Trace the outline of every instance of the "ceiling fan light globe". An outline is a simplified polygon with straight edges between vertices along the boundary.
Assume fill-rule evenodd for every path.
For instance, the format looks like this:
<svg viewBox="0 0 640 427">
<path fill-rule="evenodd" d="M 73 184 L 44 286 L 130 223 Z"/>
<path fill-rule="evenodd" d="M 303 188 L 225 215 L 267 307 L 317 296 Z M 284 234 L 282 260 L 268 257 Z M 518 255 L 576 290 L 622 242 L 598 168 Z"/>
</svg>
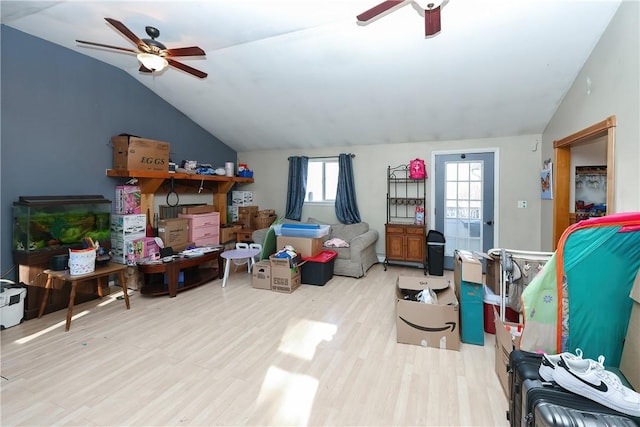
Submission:
<svg viewBox="0 0 640 427">
<path fill-rule="evenodd" d="M 166 59 L 160 56 L 152 54 L 146 53 L 138 53 L 137 57 L 144 67 L 153 72 L 160 72 L 169 65 Z"/>
</svg>

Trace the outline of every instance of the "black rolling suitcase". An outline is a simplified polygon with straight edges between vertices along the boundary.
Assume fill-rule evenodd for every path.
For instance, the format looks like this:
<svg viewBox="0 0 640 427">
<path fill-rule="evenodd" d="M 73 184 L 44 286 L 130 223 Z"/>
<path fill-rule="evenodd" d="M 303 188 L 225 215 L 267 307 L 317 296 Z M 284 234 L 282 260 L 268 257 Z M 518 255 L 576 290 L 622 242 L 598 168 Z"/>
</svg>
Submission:
<svg viewBox="0 0 640 427">
<path fill-rule="evenodd" d="M 630 419 L 623 416 L 585 411 L 564 407 L 548 403 L 540 403 L 535 408 L 533 418 L 535 421 L 535 426 L 544 427 L 566 426 L 585 427 L 601 427 L 636 427 L 636 424 Z"/>
<path fill-rule="evenodd" d="M 605 427 L 610 425 L 629 426 L 639 427 L 640 420 L 635 420 L 630 416 L 621 413 L 582 396 L 569 392 L 555 383 L 544 382 L 540 379 L 525 379 L 522 384 L 521 426 L 554 426 L 561 427 L 600 426 Z"/>
<path fill-rule="evenodd" d="M 522 390 L 522 385 L 525 380 L 532 379 L 540 379 L 538 372 L 543 355 L 535 353 L 518 350 L 513 350 L 509 356 L 509 363 L 508 367 L 510 396 L 509 407 L 507 415 L 511 427 L 518 427 L 522 425 L 522 408 L 524 403 L 526 408 L 526 401 L 523 401 Z"/>
</svg>

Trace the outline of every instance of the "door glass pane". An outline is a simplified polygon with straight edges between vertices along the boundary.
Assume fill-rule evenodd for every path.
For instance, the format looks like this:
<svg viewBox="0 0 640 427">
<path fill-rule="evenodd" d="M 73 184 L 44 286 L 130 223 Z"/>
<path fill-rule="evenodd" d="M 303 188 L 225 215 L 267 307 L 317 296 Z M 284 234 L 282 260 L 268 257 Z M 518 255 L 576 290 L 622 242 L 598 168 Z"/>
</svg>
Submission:
<svg viewBox="0 0 640 427">
<path fill-rule="evenodd" d="M 459 164 L 458 162 L 458 173 L 459 171 L 458 181 L 469 181 L 469 163 L 464 162 L 460 162 Z"/>
<path fill-rule="evenodd" d="M 469 185 L 470 186 L 469 197 L 472 200 L 481 200 L 482 196 L 482 183 L 480 182 L 470 182 Z"/>
<path fill-rule="evenodd" d="M 453 181 L 452 182 L 448 181 L 446 184 L 446 188 L 445 193 L 446 191 L 445 198 L 448 199 L 456 199 L 455 195 L 457 194 L 457 182 Z"/>
<path fill-rule="evenodd" d="M 468 200 L 469 198 L 469 183 L 467 182 L 459 182 L 458 185 L 458 189 L 457 198 L 460 200 Z"/>
<path fill-rule="evenodd" d="M 470 163 L 470 181 L 481 181 L 482 179 L 482 164 L 479 162 L 472 162 L 474 163 Z"/>
<path fill-rule="evenodd" d="M 445 244 L 445 256 L 452 256 L 455 249 L 475 251 L 482 251 L 482 231 L 483 215 L 482 208 L 483 170 L 483 162 L 475 161 L 453 161 L 445 163 L 445 203 L 446 209 L 444 225 Z"/>
<path fill-rule="evenodd" d="M 453 162 L 451 162 L 446 164 L 446 174 L 447 180 L 456 180 L 457 178 L 457 164 Z"/>
</svg>

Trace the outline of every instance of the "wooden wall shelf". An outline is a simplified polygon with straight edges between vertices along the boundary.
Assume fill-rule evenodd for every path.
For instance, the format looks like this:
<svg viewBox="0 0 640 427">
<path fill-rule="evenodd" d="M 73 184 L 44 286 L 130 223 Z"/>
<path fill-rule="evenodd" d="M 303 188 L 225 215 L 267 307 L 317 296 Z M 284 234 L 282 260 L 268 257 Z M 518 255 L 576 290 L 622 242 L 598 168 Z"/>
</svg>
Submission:
<svg viewBox="0 0 640 427">
<path fill-rule="evenodd" d="M 137 179 L 137 184 L 141 189 L 141 205 L 143 214 L 149 212 L 152 219 L 154 210 L 154 194 L 164 186 L 167 180 L 173 179 L 175 185 L 180 185 L 180 189 L 175 188 L 178 193 L 182 192 L 197 193 L 200 185 L 206 183 L 207 190 L 213 192 L 213 204 L 218 212 L 221 212 L 220 219 L 221 224 L 226 224 L 227 198 L 227 194 L 236 183 L 254 183 L 254 178 L 218 176 L 220 175 L 205 175 L 151 171 L 139 171 L 107 169 L 105 174 L 110 177 L 121 178 Z"/>
</svg>

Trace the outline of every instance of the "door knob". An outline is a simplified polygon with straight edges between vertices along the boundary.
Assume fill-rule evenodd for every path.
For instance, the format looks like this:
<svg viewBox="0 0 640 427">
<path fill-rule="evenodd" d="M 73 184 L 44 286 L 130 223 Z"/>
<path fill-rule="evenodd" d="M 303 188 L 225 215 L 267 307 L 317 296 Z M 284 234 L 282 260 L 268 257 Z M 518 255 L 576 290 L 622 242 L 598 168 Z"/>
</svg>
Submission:
<svg viewBox="0 0 640 427">
<path fill-rule="evenodd" d="M 489 220 L 485 222 L 485 224 L 491 226 L 493 225 L 493 221 L 491 220 Z"/>
</svg>

